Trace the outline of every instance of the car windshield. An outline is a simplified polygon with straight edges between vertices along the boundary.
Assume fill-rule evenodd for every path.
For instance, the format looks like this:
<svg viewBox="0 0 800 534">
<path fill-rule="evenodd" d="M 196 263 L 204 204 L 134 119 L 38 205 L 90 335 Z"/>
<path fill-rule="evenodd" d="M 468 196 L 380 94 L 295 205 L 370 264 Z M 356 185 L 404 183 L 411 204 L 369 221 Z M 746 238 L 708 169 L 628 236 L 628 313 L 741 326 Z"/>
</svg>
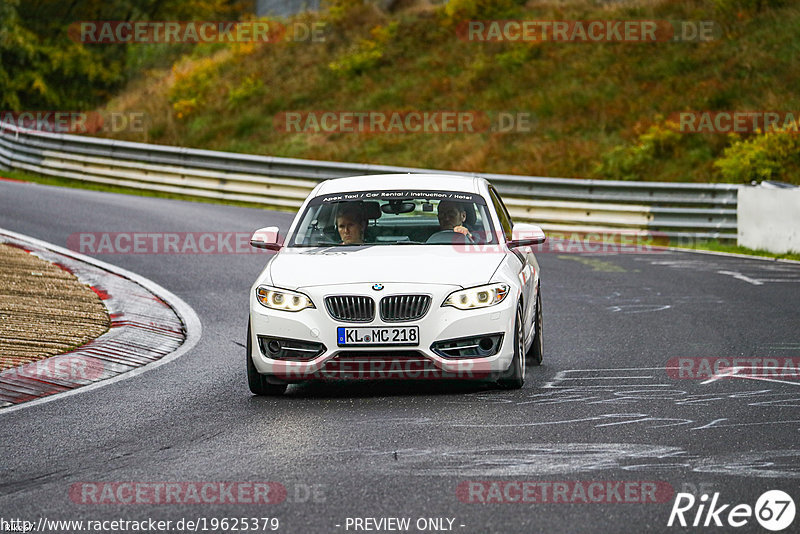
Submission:
<svg viewBox="0 0 800 534">
<path fill-rule="evenodd" d="M 496 239 L 486 203 L 481 195 L 449 191 L 369 191 L 323 195 L 315 198 L 310 202 L 288 243 L 290 247 L 421 244 L 426 245 L 479 244 L 493 243 Z"/>
</svg>

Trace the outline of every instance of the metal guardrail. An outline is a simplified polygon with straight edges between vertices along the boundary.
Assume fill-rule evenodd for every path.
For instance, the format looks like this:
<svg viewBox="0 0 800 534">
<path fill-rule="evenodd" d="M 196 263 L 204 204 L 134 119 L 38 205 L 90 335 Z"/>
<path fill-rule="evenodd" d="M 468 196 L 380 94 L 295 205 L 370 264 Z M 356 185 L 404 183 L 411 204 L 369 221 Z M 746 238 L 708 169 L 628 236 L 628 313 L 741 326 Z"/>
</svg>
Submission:
<svg viewBox="0 0 800 534">
<path fill-rule="evenodd" d="M 601 232 L 622 230 L 678 238 L 736 240 L 736 206 L 739 185 L 591 180 L 458 172 L 390 166 L 320 161 L 242 154 L 130 142 L 91 137 L 26 130 L 4 122 L 0 126 L 0 166 L 39 174 L 112 185 L 210 198 L 251 202 L 275 208 L 298 208 L 316 183 L 326 179 L 364 174 L 419 173 L 482 176 L 490 180 L 503 195 L 513 218 L 539 223 L 545 230 L 564 232 Z"/>
</svg>

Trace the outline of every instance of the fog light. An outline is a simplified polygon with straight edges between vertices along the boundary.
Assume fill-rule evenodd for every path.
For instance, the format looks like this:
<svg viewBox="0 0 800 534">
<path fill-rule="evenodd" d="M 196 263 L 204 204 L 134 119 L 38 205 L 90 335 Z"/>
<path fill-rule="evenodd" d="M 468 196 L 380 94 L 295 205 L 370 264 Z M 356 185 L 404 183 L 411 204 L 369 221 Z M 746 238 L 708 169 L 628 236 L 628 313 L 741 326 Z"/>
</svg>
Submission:
<svg viewBox="0 0 800 534">
<path fill-rule="evenodd" d="M 258 335 L 258 341 L 262 354 L 268 358 L 277 359 L 295 360 L 299 361 L 315 359 L 326 351 L 326 347 L 321 343 L 313 341 L 308 341 L 285 338 L 278 338 Z"/>
<path fill-rule="evenodd" d="M 479 345 L 480 350 L 486 353 L 490 352 L 494 346 L 494 342 L 492 338 L 488 337 L 485 337 L 480 340 Z"/>
<path fill-rule="evenodd" d="M 435 342 L 431 346 L 431 350 L 438 355 L 445 358 L 480 358 L 492 356 L 498 353 L 502 344 L 503 337 L 503 333 L 495 333 L 478 336 L 453 339 Z"/>
</svg>

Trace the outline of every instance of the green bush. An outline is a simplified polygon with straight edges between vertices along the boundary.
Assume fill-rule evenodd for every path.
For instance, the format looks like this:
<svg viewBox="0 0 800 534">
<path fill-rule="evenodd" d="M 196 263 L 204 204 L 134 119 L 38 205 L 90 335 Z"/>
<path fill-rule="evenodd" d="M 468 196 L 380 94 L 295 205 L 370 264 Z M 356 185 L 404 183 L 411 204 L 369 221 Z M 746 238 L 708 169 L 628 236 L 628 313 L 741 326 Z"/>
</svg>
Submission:
<svg viewBox="0 0 800 534">
<path fill-rule="evenodd" d="M 511 48 L 507 50 L 499 53 L 494 58 L 496 63 L 508 71 L 513 71 L 525 65 L 529 60 L 532 54 L 533 46 L 526 44 L 509 47 Z"/>
<path fill-rule="evenodd" d="M 20 110 L 41 109 L 87 110 L 105 103 L 126 81 L 144 70 L 169 64 L 178 54 L 190 50 L 193 45 L 157 44 L 106 45 L 80 42 L 76 21 L 152 20 L 223 20 L 237 17 L 248 9 L 245 3 L 226 0 L 163 0 L 143 2 L 139 0 L 88 1 L 37 0 L 0 0 L 0 109 Z"/>
<path fill-rule="evenodd" d="M 190 115 L 200 107 L 205 105 L 207 96 L 218 80 L 220 63 L 213 58 L 206 57 L 196 61 L 186 60 L 173 66 L 172 70 L 175 80 L 169 91 L 169 100 L 172 105 L 177 117 L 181 119 Z"/>
<path fill-rule="evenodd" d="M 744 12 L 751 13 L 761 12 L 767 9 L 782 7 L 786 2 L 786 0 L 715 0 L 715 6 L 718 11 L 726 15 L 737 15 Z"/>
<path fill-rule="evenodd" d="M 359 74 L 375 66 L 383 58 L 387 44 L 395 37 L 399 23 L 394 21 L 387 26 L 375 26 L 370 32 L 373 39 L 363 39 L 358 42 L 337 59 L 329 64 L 329 69 L 334 72 L 346 76 Z"/>
<path fill-rule="evenodd" d="M 448 21 L 453 23 L 457 23 L 462 21 L 480 19 L 492 19 L 504 17 L 512 15 L 524 1 L 518 0 L 449 0 L 444 7 L 444 12 Z"/>
<path fill-rule="evenodd" d="M 227 96 L 227 103 L 229 107 L 236 108 L 254 98 L 264 95 L 266 91 L 264 83 L 259 79 L 253 76 L 248 76 L 237 86 L 230 89 Z"/>
<path fill-rule="evenodd" d="M 328 0 L 323 3 L 323 7 L 327 7 L 327 12 L 326 17 L 327 21 L 335 25 L 338 25 L 346 23 L 348 19 L 352 18 L 354 13 L 364 8 L 364 0 Z"/>
<path fill-rule="evenodd" d="M 736 135 L 731 136 L 734 140 L 733 144 L 724 150 L 723 155 L 714 162 L 714 167 L 718 169 L 723 180 L 727 182 L 746 183 L 756 180 L 776 180 L 800 184 L 800 177 L 797 173 L 800 169 L 800 138 L 797 131 L 779 130 L 756 135 L 748 139 L 743 139 Z"/>
<path fill-rule="evenodd" d="M 675 156 L 676 149 L 681 141 L 681 135 L 676 131 L 677 125 L 668 122 L 663 124 L 657 123 L 649 127 L 646 132 L 638 136 L 637 141 L 631 144 L 618 146 L 603 154 L 602 161 L 596 171 L 600 176 L 611 179 L 632 180 L 640 180 L 645 179 L 649 168 L 655 167 L 661 160 Z"/>
</svg>

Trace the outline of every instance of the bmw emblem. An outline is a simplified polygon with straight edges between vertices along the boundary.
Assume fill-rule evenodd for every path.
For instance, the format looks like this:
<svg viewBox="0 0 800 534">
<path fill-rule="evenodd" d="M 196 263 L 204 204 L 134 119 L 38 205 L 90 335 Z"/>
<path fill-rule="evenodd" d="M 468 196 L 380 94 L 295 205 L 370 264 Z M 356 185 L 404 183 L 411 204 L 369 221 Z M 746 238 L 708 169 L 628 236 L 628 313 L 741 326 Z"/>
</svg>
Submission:
<svg viewBox="0 0 800 534">
<path fill-rule="evenodd" d="M 384 288 L 383 284 L 379 283 L 375 283 L 372 287 L 373 290 L 378 291 L 382 290 Z"/>
</svg>

